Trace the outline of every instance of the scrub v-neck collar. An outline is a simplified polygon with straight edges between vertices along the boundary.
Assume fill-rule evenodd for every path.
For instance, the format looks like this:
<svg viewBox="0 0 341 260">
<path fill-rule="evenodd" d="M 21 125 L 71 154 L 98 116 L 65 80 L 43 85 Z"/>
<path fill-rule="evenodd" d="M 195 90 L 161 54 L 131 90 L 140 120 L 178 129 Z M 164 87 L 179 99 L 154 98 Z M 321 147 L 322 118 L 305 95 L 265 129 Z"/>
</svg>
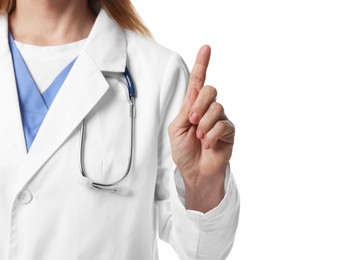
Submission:
<svg viewBox="0 0 341 260">
<path fill-rule="evenodd" d="M 49 109 L 51 106 L 56 95 L 63 84 L 73 65 L 77 58 L 71 61 L 57 76 L 47 89 L 42 93 L 40 93 L 38 88 L 28 69 L 24 60 L 20 52 L 17 47 L 11 34 L 9 34 L 9 43 L 12 55 L 14 69 L 16 80 L 23 127 L 24 131 L 27 151 L 29 150 Z"/>
</svg>

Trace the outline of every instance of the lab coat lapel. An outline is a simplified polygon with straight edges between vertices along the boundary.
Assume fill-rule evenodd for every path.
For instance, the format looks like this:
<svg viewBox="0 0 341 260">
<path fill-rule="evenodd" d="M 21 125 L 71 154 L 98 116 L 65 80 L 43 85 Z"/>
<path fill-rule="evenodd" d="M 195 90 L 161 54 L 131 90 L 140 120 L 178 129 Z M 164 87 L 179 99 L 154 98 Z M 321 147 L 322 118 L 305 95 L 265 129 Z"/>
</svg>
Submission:
<svg viewBox="0 0 341 260">
<path fill-rule="evenodd" d="M 19 102 L 17 92 L 15 76 L 13 66 L 12 59 L 8 43 L 8 25 L 6 16 L 1 16 L 0 19 L 0 138 L 1 152 L 0 151 L 1 160 L 5 160 L 12 161 L 14 166 L 19 170 L 25 159 L 26 155 L 26 148 L 22 125 Z M 1 154 L 4 150 L 6 154 Z"/>
<path fill-rule="evenodd" d="M 126 62 L 126 43 L 124 34 L 121 28 L 101 9 L 86 43 L 85 47 L 78 57 L 74 65 L 51 106 L 39 131 L 32 145 L 22 170 L 23 177 L 20 182 L 22 186 L 34 176 L 44 164 L 63 143 L 68 137 L 80 124 L 84 118 L 105 94 L 109 87 L 108 83 L 103 75 L 102 71 L 117 72 L 121 73 L 125 70 Z"/>
</svg>

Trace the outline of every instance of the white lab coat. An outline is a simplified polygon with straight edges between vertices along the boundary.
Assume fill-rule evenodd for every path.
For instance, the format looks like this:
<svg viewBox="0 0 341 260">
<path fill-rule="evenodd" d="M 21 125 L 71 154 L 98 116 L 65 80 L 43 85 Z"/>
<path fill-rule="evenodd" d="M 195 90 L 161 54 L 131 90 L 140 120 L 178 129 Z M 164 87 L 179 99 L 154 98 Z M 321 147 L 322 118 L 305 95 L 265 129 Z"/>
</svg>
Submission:
<svg viewBox="0 0 341 260">
<path fill-rule="evenodd" d="M 8 21 L 6 16 L 0 16 L 0 260 L 66 260 L 80 259 L 84 260 L 127 259 L 136 260 L 157 259 L 157 235 L 172 245 L 181 259 L 225 259 L 231 249 L 238 221 L 239 197 L 232 174 L 227 172 L 225 198 L 216 208 L 205 214 L 185 209 L 183 205 L 183 185 L 171 157 L 167 127 L 179 111 L 187 85 L 188 72 L 184 63 L 178 55 L 150 40 L 144 38 L 131 31 L 123 30 L 102 9 L 84 47 L 49 111 L 28 154 L 26 150 L 10 51 L 8 45 Z M 87 116 L 87 127 L 85 153 L 85 168 L 94 181 L 111 182 L 119 179 L 124 173 L 128 158 L 129 110 L 125 80 L 121 74 L 128 65 L 136 86 L 136 127 L 133 163 L 129 177 L 120 185 L 117 193 L 104 193 L 88 188 L 80 173 L 78 160 L 80 125 L 83 118 Z"/>
</svg>

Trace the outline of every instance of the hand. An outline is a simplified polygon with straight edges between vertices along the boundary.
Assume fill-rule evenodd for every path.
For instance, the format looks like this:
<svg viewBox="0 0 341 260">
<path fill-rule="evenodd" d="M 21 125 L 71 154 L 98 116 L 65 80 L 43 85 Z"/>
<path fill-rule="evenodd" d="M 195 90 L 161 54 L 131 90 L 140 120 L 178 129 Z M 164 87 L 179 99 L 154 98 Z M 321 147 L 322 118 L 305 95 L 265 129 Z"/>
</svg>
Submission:
<svg viewBox="0 0 341 260">
<path fill-rule="evenodd" d="M 196 206 L 192 205 L 191 207 L 203 208 L 199 205 L 202 200 L 210 200 L 215 202 L 208 202 L 203 211 L 207 211 L 214 204 L 219 203 L 223 196 L 223 187 L 226 170 L 231 157 L 235 130 L 233 125 L 225 115 L 223 106 L 216 102 L 217 90 L 211 86 L 204 86 L 206 76 L 206 72 L 209 62 L 211 52 L 210 47 L 206 45 L 201 48 L 197 56 L 196 61 L 190 76 L 189 83 L 185 99 L 179 113 L 172 123 L 168 126 L 168 131 L 170 139 L 173 159 L 179 170 L 184 180 L 186 189 L 186 204 L 193 202 Z M 194 197 L 190 201 L 189 197 Z"/>
</svg>

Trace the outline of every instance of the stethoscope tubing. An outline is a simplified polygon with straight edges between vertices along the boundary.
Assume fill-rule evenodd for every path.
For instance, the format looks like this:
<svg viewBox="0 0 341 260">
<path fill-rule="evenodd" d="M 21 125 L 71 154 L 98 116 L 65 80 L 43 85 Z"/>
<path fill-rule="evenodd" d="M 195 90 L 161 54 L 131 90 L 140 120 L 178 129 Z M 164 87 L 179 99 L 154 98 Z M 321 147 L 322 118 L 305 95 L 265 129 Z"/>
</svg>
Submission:
<svg viewBox="0 0 341 260">
<path fill-rule="evenodd" d="M 84 155 L 85 151 L 84 147 L 86 135 L 86 116 L 82 121 L 80 131 L 80 142 L 79 147 L 80 145 L 79 158 L 79 166 L 82 176 L 88 179 L 88 186 L 96 190 L 106 192 L 110 192 L 115 193 L 118 189 L 118 185 L 126 179 L 130 172 L 133 158 L 134 137 L 135 133 L 135 118 L 136 114 L 135 99 L 135 88 L 130 74 L 127 68 L 125 69 L 124 75 L 127 81 L 127 85 L 129 94 L 130 102 L 130 127 L 129 150 L 129 157 L 126 170 L 122 178 L 115 182 L 106 184 L 104 183 L 94 182 L 89 176 L 85 169 L 84 160 Z"/>
</svg>

